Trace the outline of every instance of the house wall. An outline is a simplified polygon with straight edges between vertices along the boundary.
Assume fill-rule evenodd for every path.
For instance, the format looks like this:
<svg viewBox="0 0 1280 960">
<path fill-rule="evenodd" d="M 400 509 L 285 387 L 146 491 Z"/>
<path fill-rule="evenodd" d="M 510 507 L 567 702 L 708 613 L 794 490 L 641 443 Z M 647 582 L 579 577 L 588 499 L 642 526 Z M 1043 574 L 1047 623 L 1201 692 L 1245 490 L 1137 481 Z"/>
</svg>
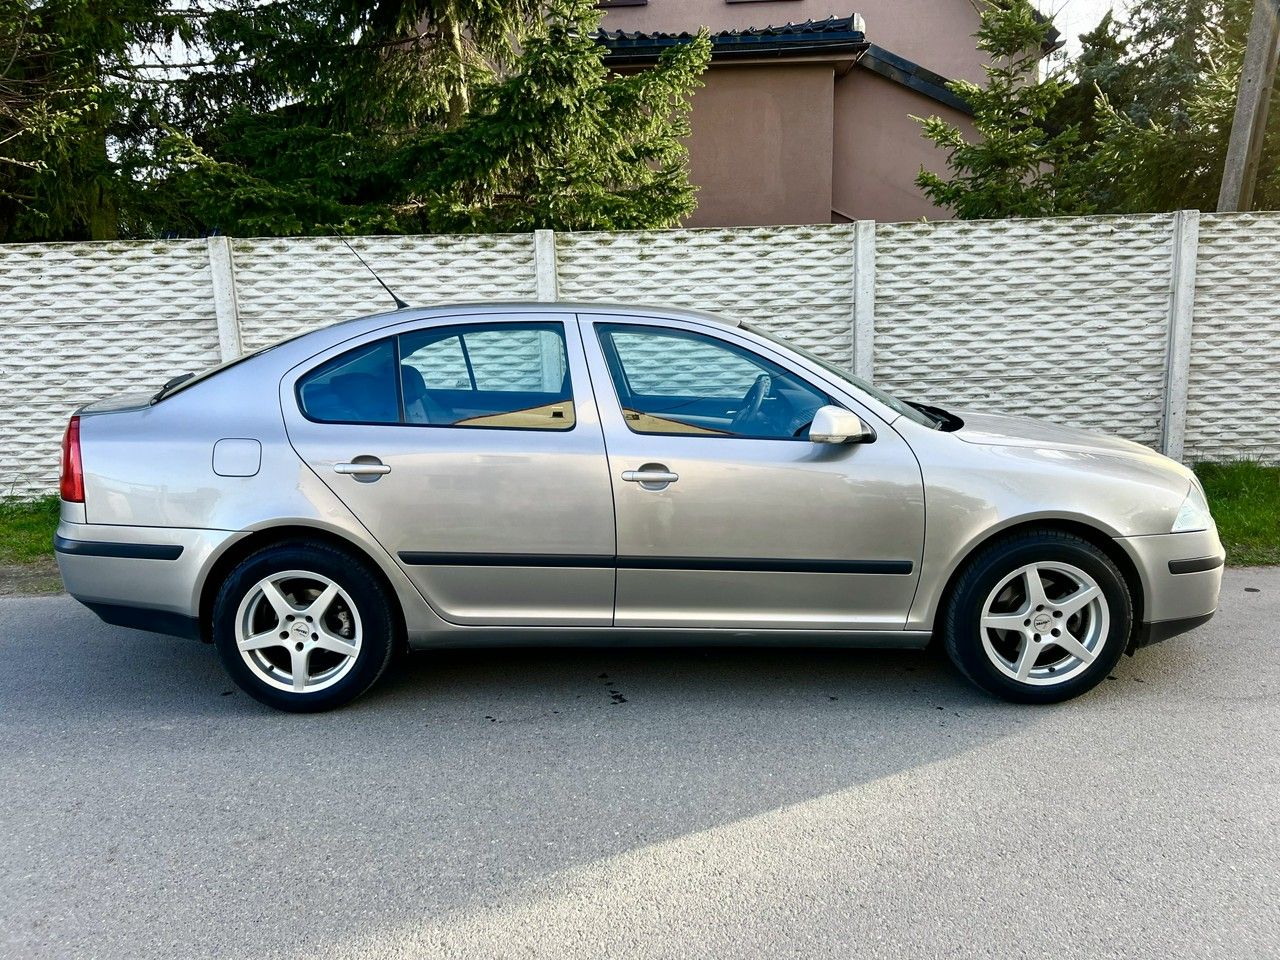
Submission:
<svg viewBox="0 0 1280 960">
<path fill-rule="evenodd" d="M 971 0 L 650 0 L 644 5 L 609 7 L 601 24 L 605 29 L 650 32 L 694 32 L 704 24 L 714 31 L 844 17 L 854 13 L 863 15 L 868 40 L 950 79 L 982 80 L 981 59 L 972 36 L 980 20 Z"/>
<path fill-rule="evenodd" d="M 951 214 L 932 205 L 913 181 L 922 166 L 937 173 L 946 173 L 945 152 L 922 138 L 921 125 L 911 117 L 937 115 L 959 126 L 968 135 L 974 134 L 971 119 L 965 114 L 867 70 L 855 69 L 834 84 L 832 188 L 833 220 L 866 219 L 882 220 L 949 219 Z"/>
<path fill-rule="evenodd" d="M 946 155 L 922 138 L 920 124 L 911 117 L 937 114 L 973 132 L 965 114 L 859 66 L 838 76 L 834 67 L 767 61 L 751 66 L 716 61 L 704 77 L 705 86 L 693 96 L 692 135 L 689 141 L 691 181 L 700 188 L 697 211 L 686 226 L 728 226 L 840 222 L 852 219 L 905 220 L 920 218 L 949 219 L 951 214 L 926 200 L 913 181 L 921 166 L 943 173 Z M 982 79 L 981 57 L 972 37 L 979 20 L 970 0 L 863 0 L 855 5 L 824 0 L 649 0 L 647 4 L 608 8 L 604 27 L 645 32 L 693 32 L 704 24 L 715 30 L 764 26 L 862 13 L 868 40 L 950 78 Z"/>
<path fill-rule="evenodd" d="M 518 299 L 669 303 L 715 310 L 762 325 L 909 397 L 950 407 L 1010 411 L 1118 434 L 1190 460 L 1248 457 L 1280 464 L 1280 278 L 1280 214 L 1202 214 L 1190 212 L 1139 216 L 631 232 L 351 238 L 354 245 L 400 295 L 416 305 Z M 77 405 L 126 390 L 156 390 L 166 379 L 350 316 L 388 310 L 389 300 L 356 258 L 335 238 L 233 239 L 0 246 L 0 462 L 5 468 L 5 492 L 31 496 L 56 490 L 61 432 Z"/>
<path fill-rule="evenodd" d="M 829 65 L 769 65 L 765 66 L 719 66 L 705 74 L 705 85 L 694 94 L 689 148 L 691 181 L 699 187 L 697 211 L 687 221 L 686 226 L 728 226 L 831 222 L 834 72 Z"/>
</svg>

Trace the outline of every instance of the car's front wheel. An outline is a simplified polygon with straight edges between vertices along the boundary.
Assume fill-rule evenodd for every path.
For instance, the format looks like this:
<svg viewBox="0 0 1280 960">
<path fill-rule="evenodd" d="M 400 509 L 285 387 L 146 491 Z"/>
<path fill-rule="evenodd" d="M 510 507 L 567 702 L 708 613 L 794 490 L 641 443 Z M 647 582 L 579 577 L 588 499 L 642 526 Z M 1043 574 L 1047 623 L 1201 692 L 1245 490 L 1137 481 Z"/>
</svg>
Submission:
<svg viewBox="0 0 1280 960">
<path fill-rule="evenodd" d="M 218 592 L 213 605 L 213 638 L 225 669 L 243 690 L 266 705 L 293 712 L 321 711 L 343 705 L 366 691 L 382 675 L 394 647 L 395 621 L 385 589 L 365 564 L 325 544 L 275 544 L 252 554 L 234 568 Z"/>
<path fill-rule="evenodd" d="M 1127 646 L 1132 624 L 1133 599 L 1123 576 L 1108 556 L 1092 543 L 1063 531 L 1046 529 L 1021 533 L 990 544 L 968 561 L 943 612 L 942 631 L 946 650 L 957 667 L 978 686 L 1003 699 L 1026 703 L 1058 703 L 1091 689 L 1108 675 Z"/>
</svg>

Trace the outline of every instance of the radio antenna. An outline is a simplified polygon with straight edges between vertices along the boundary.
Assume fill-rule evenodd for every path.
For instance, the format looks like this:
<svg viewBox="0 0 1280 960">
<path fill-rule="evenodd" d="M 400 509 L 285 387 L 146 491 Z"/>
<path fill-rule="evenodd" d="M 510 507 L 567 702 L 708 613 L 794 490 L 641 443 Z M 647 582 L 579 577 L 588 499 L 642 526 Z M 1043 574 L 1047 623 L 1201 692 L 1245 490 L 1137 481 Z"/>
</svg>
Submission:
<svg viewBox="0 0 1280 960">
<path fill-rule="evenodd" d="M 383 280 L 378 275 L 368 263 L 351 245 L 344 236 L 339 238 L 353 255 L 359 260 L 393 300 L 397 308 L 401 309 L 408 308 L 410 305 L 397 296 Z"/>
</svg>

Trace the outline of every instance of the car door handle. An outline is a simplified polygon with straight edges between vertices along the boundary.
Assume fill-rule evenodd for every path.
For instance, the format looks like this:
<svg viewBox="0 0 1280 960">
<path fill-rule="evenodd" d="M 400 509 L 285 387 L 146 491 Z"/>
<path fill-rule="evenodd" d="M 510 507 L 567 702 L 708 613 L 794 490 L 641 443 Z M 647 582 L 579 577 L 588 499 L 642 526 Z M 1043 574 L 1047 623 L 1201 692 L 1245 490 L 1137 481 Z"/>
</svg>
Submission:
<svg viewBox="0 0 1280 960">
<path fill-rule="evenodd" d="M 679 478 L 678 474 L 669 471 L 651 470 L 641 469 L 643 470 L 631 470 L 623 471 L 621 475 L 622 480 L 629 482 L 637 482 L 643 484 L 664 484 L 676 482 Z"/>
<path fill-rule="evenodd" d="M 346 475 L 361 476 L 378 476 L 387 474 L 391 472 L 391 466 L 379 462 L 341 462 L 334 465 L 335 472 Z"/>
</svg>

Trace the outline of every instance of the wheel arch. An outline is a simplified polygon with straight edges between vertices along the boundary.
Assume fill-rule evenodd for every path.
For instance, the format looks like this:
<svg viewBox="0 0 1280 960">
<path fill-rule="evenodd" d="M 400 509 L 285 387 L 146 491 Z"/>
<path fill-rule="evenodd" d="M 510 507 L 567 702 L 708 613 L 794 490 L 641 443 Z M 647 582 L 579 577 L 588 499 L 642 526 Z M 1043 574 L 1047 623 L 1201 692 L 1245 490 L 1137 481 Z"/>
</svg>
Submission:
<svg viewBox="0 0 1280 960">
<path fill-rule="evenodd" d="M 211 563 L 205 573 L 199 592 L 198 617 L 201 642 L 211 643 L 212 608 L 219 588 L 234 568 L 250 555 L 269 546 L 291 543 L 322 544 L 346 553 L 365 565 L 386 592 L 396 623 L 398 645 L 405 646 L 407 633 L 404 609 L 398 593 L 375 557 L 360 542 L 327 528 L 299 523 L 289 523 L 252 530 L 232 542 Z"/>
<path fill-rule="evenodd" d="M 1133 600 L 1133 628 L 1144 622 L 1146 605 L 1145 587 L 1139 570 L 1134 560 L 1113 536 L 1099 527 L 1075 518 L 1042 517 L 1026 518 L 989 530 L 969 544 L 950 572 L 933 611 L 932 621 L 935 628 L 953 593 L 959 580 L 973 557 L 994 542 L 1034 530 L 1052 530 L 1072 534 L 1098 548 L 1114 563 L 1124 578 Z"/>
</svg>

